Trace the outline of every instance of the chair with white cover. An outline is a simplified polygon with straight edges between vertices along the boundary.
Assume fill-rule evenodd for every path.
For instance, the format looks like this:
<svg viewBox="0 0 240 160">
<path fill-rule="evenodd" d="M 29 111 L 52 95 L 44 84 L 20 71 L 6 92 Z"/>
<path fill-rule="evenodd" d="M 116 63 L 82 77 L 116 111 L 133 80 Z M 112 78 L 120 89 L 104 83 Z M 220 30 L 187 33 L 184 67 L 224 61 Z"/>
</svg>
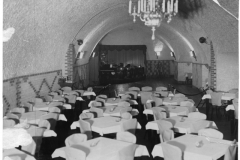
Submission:
<svg viewBox="0 0 240 160">
<path fill-rule="evenodd" d="M 237 151 L 237 144 L 235 143 L 237 143 L 235 139 L 232 143 L 232 145 L 230 145 L 225 153 L 224 158 L 224 160 L 235 160 L 236 155 Z"/>
<path fill-rule="evenodd" d="M 45 95 L 43 96 L 45 101 L 46 102 L 52 102 L 53 100 L 53 96 L 48 94 L 49 95 Z"/>
<path fill-rule="evenodd" d="M 127 89 L 129 90 L 127 91 L 140 91 L 140 88 L 138 87 L 131 87 Z"/>
<path fill-rule="evenodd" d="M 207 129 L 202 129 L 198 131 L 198 135 L 201 136 L 211 137 L 212 138 L 223 139 L 223 133 L 222 133 L 219 131 L 215 129 L 209 128 L 205 128 Z"/>
<path fill-rule="evenodd" d="M 157 97 L 152 97 L 152 101 L 153 100 L 155 104 L 154 107 L 157 107 L 162 105 L 163 103 L 162 99 Z"/>
<path fill-rule="evenodd" d="M 152 109 L 155 122 L 156 120 L 160 120 L 163 119 L 167 117 L 167 115 L 164 108 L 158 107 L 153 107 Z"/>
<path fill-rule="evenodd" d="M 145 86 L 141 88 L 141 91 L 149 92 L 152 91 L 152 87 L 148 86 Z"/>
<path fill-rule="evenodd" d="M 121 131 L 127 131 L 135 135 L 135 133 L 137 126 L 137 122 L 138 124 L 137 119 L 133 118 L 135 119 L 131 119 L 121 123 Z"/>
<path fill-rule="evenodd" d="M 122 113 L 121 114 L 121 118 L 124 119 L 132 119 L 132 115 L 128 112 L 124 112 Z"/>
<path fill-rule="evenodd" d="M 136 91 L 126 91 L 125 94 L 127 94 L 131 96 L 131 99 L 135 99 L 136 101 L 138 94 L 138 92 Z"/>
<path fill-rule="evenodd" d="M 49 93 L 48 94 L 48 95 L 52 96 L 56 96 L 60 95 L 56 92 L 51 92 Z"/>
<path fill-rule="evenodd" d="M 19 122 L 19 116 L 15 114 L 11 113 L 7 113 L 6 116 L 7 118 L 12 119 L 17 122 Z"/>
<path fill-rule="evenodd" d="M 187 97 L 185 95 L 181 93 L 178 93 L 174 95 L 174 98 L 182 98 Z"/>
<path fill-rule="evenodd" d="M 65 97 L 67 101 L 67 103 L 71 104 L 74 108 L 75 106 L 75 105 L 77 97 L 76 95 L 71 94 L 69 95 L 65 95 Z"/>
<path fill-rule="evenodd" d="M 130 100 L 131 99 L 131 95 L 127 94 L 125 94 L 121 96 L 121 100 Z"/>
<path fill-rule="evenodd" d="M 13 127 L 16 123 L 14 120 L 10 119 L 3 119 L 3 128 L 6 128 Z"/>
<path fill-rule="evenodd" d="M 88 110 L 92 113 L 93 113 L 95 118 L 102 117 L 103 117 L 103 109 L 101 109 L 96 107 L 92 107 Z"/>
<path fill-rule="evenodd" d="M 83 95 L 85 91 L 83 90 L 73 90 L 79 94 L 79 96 L 83 96 Z"/>
<path fill-rule="evenodd" d="M 167 87 L 156 87 L 155 91 L 161 91 L 159 92 L 163 91 L 167 91 L 168 90 Z"/>
<path fill-rule="evenodd" d="M 34 156 L 36 152 L 37 146 L 35 141 L 33 139 L 32 143 L 28 144 L 30 145 L 25 146 L 21 146 L 21 151 L 22 151 L 30 155 Z"/>
<path fill-rule="evenodd" d="M 95 118 L 94 117 L 94 115 L 95 114 L 91 113 L 87 112 L 89 113 L 81 113 L 79 117 L 80 120 L 91 119 Z"/>
<path fill-rule="evenodd" d="M 117 132 L 116 137 L 116 139 L 122 141 L 132 143 L 136 143 L 136 136 L 131 133 L 126 131 L 127 132 Z"/>
<path fill-rule="evenodd" d="M 61 90 L 66 91 L 72 91 L 72 88 L 67 86 L 63 87 L 62 86 Z"/>
<path fill-rule="evenodd" d="M 207 118 L 206 114 L 198 112 L 190 112 L 192 113 L 188 113 L 188 117 L 190 118 L 201 119 L 205 120 Z"/>
<path fill-rule="evenodd" d="M 34 100 L 35 103 L 43 103 L 43 99 L 41 98 L 39 98 L 35 97 Z"/>
<path fill-rule="evenodd" d="M 57 107 L 49 107 L 48 110 L 48 112 L 53 113 L 61 113 L 61 109 Z"/>
<path fill-rule="evenodd" d="M 118 152 L 118 159 L 116 160 L 132 160 L 134 159 L 135 153 L 137 146 L 133 144 L 131 145 L 130 145 L 126 147 L 125 147 Z"/>
<path fill-rule="evenodd" d="M 178 147 L 167 142 L 168 143 L 163 143 L 161 144 L 164 158 L 164 160 L 183 160 L 183 154 L 182 150 Z"/>
<path fill-rule="evenodd" d="M 118 103 L 117 106 L 120 107 L 129 107 L 130 105 L 130 103 L 125 101 L 122 101 Z"/>
<path fill-rule="evenodd" d="M 90 139 L 92 139 L 92 135 L 91 124 L 87 121 L 83 120 L 79 120 L 79 122 L 80 130 L 82 134 L 86 134 L 87 136 L 88 141 Z"/>
<path fill-rule="evenodd" d="M 49 129 L 54 130 L 55 130 L 56 125 L 58 120 L 59 114 L 57 113 L 50 113 L 50 112 L 47 114 L 42 116 L 40 120 L 44 120 L 44 119 L 49 121 L 50 125 L 51 123 L 51 128 Z"/>
<path fill-rule="evenodd" d="M 185 107 L 187 107 L 189 111 L 189 114 L 191 112 L 195 112 L 196 110 L 196 106 L 193 105 L 195 104 L 189 101 L 182 101 L 181 103 L 180 101 L 180 106 Z"/>
<path fill-rule="evenodd" d="M 70 146 L 81 144 L 83 142 L 87 141 L 87 135 L 86 134 L 76 133 L 74 134 L 73 134 L 69 136 L 65 139 L 65 143 L 66 147 L 72 147 Z"/>
<path fill-rule="evenodd" d="M 186 116 L 189 114 L 189 110 L 188 107 L 183 106 L 185 107 L 179 106 L 177 107 L 181 112 L 177 114 L 177 115 L 181 116 L 179 115 Z"/>
<path fill-rule="evenodd" d="M 95 107 L 99 107 L 104 105 L 100 102 L 94 101 L 89 102 L 91 103 L 90 106 L 90 108 Z"/>
<path fill-rule="evenodd" d="M 101 103 L 101 106 L 105 106 L 106 100 L 101 98 L 98 98 L 98 97 L 94 100 L 97 102 Z"/>
<path fill-rule="evenodd" d="M 215 108 L 216 116 L 219 117 L 219 112 L 222 107 L 224 106 L 222 106 L 222 102 L 221 98 L 222 100 L 222 95 L 224 95 L 220 92 L 213 92 L 209 95 L 211 95 L 211 100 L 210 102 L 212 110 L 211 116 L 213 117 L 213 112 Z"/>
<path fill-rule="evenodd" d="M 19 114 L 25 113 L 25 109 L 24 108 L 20 108 L 17 107 L 13 108 L 9 111 L 14 114 L 15 113 L 21 113 Z"/>
<path fill-rule="evenodd" d="M 159 134 L 161 142 L 164 142 L 162 135 L 165 130 L 172 130 L 173 126 L 173 124 L 171 122 L 163 120 L 158 120 L 156 121 L 159 129 Z"/>
<path fill-rule="evenodd" d="M 152 93 L 150 92 L 142 92 L 141 90 L 140 94 L 141 100 L 141 104 L 144 105 L 144 110 L 145 108 L 145 104 L 147 101 L 148 100 L 152 100 Z"/>
<path fill-rule="evenodd" d="M 174 139 L 174 134 L 173 130 L 169 129 L 165 130 L 164 130 L 162 134 L 163 143 L 164 142 L 169 141 L 173 139 Z"/>
<path fill-rule="evenodd" d="M 28 112 L 33 111 L 33 104 L 28 102 L 24 102 L 20 105 L 24 108 L 25 108 L 25 111 Z"/>
<path fill-rule="evenodd" d="M 91 87 L 89 87 L 88 86 L 87 91 L 92 92 L 93 92 L 93 88 Z"/>
<path fill-rule="evenodd" d="M 132 111 L 132 107 L 126 106 L 127 107 L 122 107 L 120 111 L 120 114 L 122 114 L 126 112 L 131 112 Z"/>
<path fill-rule="evenodd" d="M 48 129 L 48 131 L 51 127 L 51 126 L 50 122 L 46 119 L 43 119 L 39 121 L 38 126 L 38 127 Z"/>
<path fill-rule="evenodd" d="M 96 96 L 96 98 L 107 99 L 109 97 L 106 95 L 101 94 L 101 95 Z"/>
<path fill-rule="evenodd" d="M 65 148 L 66 160 L 85 160 L 86 158 L 86 153 L 83 151 L 82 150 L 70 147 L 67 147 Z"/>
</svg>

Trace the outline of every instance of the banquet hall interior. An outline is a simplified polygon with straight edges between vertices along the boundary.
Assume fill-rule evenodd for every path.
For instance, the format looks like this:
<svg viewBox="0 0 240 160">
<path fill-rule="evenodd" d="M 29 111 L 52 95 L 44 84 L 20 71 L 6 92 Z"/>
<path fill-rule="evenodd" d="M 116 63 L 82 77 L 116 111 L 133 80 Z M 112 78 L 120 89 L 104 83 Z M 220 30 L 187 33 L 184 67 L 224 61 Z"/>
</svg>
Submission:
<svg viewBox="0 0 240 160">
<path fill-rule="evenodd" d="M 3 135 L 3 160 L 70 160 L 74 159 L 85 160 L 192 160 L 238 160 L 238 107 L 239 65 L 238 30 L 239 0 L 96 0 L 60 0 L 3 0 L 3 85 L 2 97 Z"/>
</svg>

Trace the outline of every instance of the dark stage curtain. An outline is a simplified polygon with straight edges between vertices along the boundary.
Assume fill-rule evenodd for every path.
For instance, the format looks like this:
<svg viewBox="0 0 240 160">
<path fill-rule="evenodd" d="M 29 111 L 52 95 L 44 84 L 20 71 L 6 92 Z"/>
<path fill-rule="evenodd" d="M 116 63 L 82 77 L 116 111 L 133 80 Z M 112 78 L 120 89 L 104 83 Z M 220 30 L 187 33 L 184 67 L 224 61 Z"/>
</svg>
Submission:
<svg viewBox="0 0 240 160">
<path fill-rule="evenodd" d="M 100 61 L 107 64 L 116 64 L 123 63 L 124 65 L 131 64 L 137 66 L 141 65 L 141 66 L 145 67 L 146 59 L 146 51 L 147 47 L 144 45 L 101 45 L 100 48 L 100 55 L 103 55 L 100 57 Z"/>
</svg>

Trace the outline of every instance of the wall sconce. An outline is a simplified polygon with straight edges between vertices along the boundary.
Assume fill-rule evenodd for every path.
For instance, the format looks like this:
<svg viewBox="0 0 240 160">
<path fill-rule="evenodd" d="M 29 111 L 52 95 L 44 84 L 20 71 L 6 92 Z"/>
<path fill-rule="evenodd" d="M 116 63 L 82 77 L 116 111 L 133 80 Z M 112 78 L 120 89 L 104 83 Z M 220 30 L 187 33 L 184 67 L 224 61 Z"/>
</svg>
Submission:
<svg viewBox="0 0 240 160">
<path fill-rule="evenodd" d="M 95 52 L 92 53 L 92 58 L 96 57 L 95 56 Z"/>
<path fill-rule="evenodd" d="M 76 57 L 76 59 L 83 59 L 84 55 L 86 55 L 87 51 L 81 51 L 80 53 L 79 51 Z"/>
<path fill-rule="evenodd" d="M 82 45 L 83 44 L 83 40 L 79 39 L 78 41 L 77 39 L 78 45 Z"/>
<path fill-rule="evenodd" d="M 172 51 L 170 53 L 172 58 L 173 57 L 176 61 L 175 53 Z"/>
<path fill-rule="evenodd" d="M 194 51 L 190 51 L 190 56 L 196 59 L 194 60 L 197 61 L 197 59 L 196 55 Z"/>
</svg>

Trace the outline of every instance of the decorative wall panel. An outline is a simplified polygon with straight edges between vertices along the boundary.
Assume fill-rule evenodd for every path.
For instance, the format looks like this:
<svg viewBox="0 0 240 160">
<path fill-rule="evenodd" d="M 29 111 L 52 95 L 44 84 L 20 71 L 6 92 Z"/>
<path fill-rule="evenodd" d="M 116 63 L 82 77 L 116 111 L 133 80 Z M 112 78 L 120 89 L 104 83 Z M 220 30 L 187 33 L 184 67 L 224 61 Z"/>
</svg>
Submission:
<svg viewBox="0 0 240 160">
<path fill-rule="evenodd" d="M 170 61 L 164 60 L 155 61 L 157 60 L 147 60 L 146 63 L 146 76 L 149 77 L 158 77 L 160 76 L 165 77 L 169 77 L 170 75 Z"/>
<path fill-rule="evenodd" d="M 26 102 L 31 100 L 35 97 L 38 97 L 48 93 L 49 92 L 54 91 L 60 88 L 58 84 L 58 78 L 62 75 L 62 71 L 60 70 L 55 70 L 57 71 L 46 72 L 37 74 L 33 74 L 9 79 L 3 81 L 3 115 L 5 115 L 10 109 L 21 105 L 21 103 Z"/>
</svg>

